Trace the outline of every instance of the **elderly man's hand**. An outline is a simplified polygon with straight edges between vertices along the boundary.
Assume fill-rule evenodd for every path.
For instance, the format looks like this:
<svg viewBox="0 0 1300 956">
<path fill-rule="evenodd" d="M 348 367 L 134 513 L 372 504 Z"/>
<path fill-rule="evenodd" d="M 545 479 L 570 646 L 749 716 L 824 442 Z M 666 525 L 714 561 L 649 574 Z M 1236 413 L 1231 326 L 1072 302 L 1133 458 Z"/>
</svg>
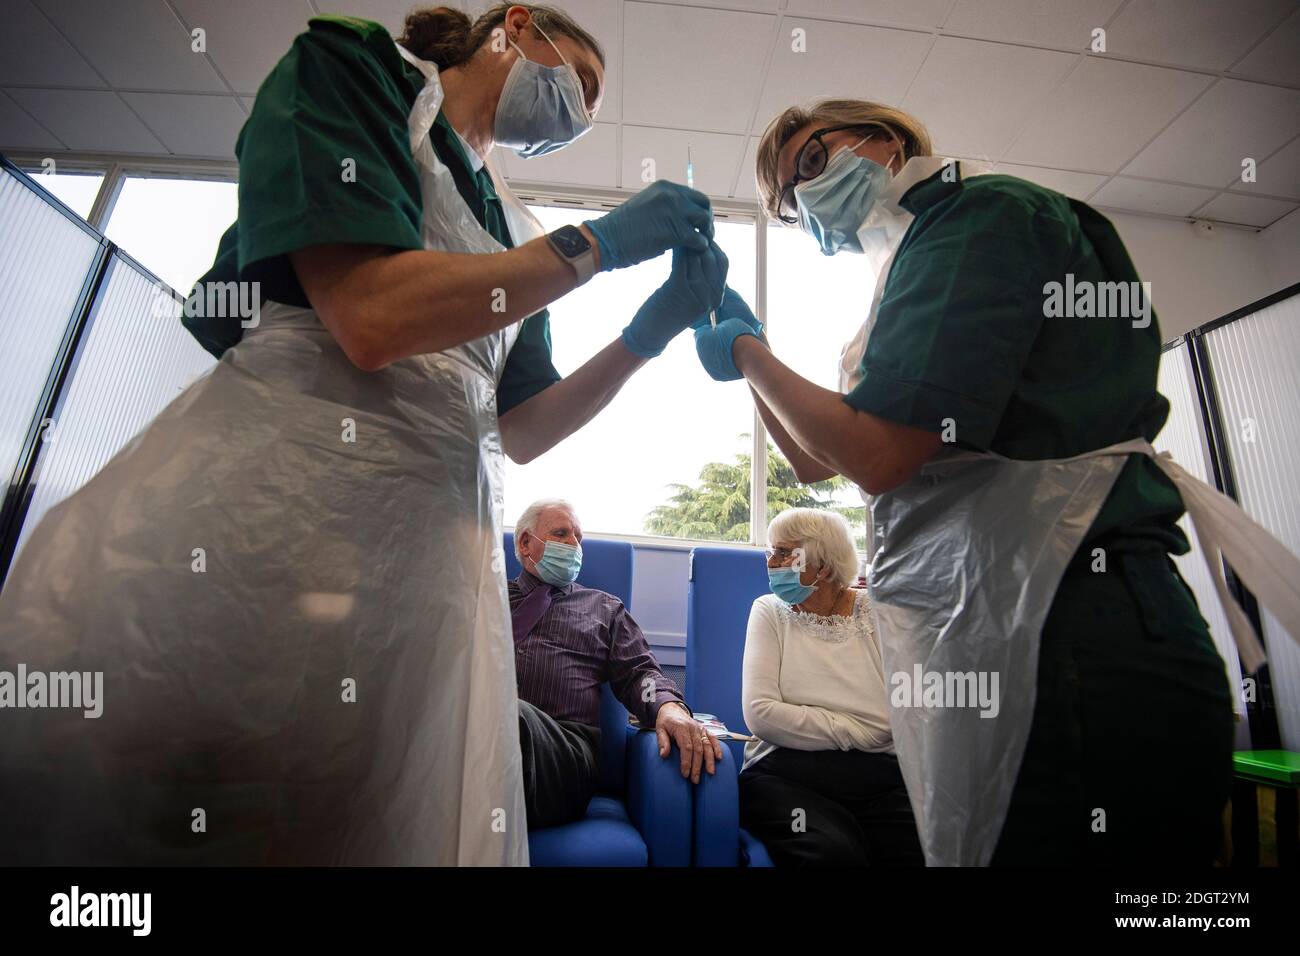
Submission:
<svg viewBox="0 0 1300 956">
<path fill-rule="evenodd" d="M 661 705 L 657 714 L 655 727 L 658 739 L 660 758 L 668 758 L 672 742 L 679 748 L 682 776 L 691 778 L 692 783 L 699 783 L 701 766 L 711 775 L 715 773 L 715 762 L 722 760 L 722 745 L 718 739 L 707 732 L 703 725 L 691 718 L 688 711 L 678 703 L 670 701 Z"/>
</svg>

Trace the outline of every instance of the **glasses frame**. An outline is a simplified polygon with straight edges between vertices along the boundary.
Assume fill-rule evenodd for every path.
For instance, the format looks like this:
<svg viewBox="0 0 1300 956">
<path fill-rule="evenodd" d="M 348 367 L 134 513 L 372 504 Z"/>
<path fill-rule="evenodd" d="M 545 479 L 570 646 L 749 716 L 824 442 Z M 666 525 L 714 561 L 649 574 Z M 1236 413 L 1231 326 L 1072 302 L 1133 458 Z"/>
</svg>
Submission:
<svg viewBox="0 0 1300 956">
<path fill-rule="evenodd" d="M 795 187 L 802 182 L 811 181 L 824 172 L 829 158 L 829 152 L 823 141 L 823 137 L 831 133 L 847 130 L 871 131 L 868 136 L 887 130 L 884 126 L 856 123 L 824 127 L 813 132 L 801 146 L 795 158 L 793 179 L 780 191 L 776 208 L 779 220 L 789 225 L 796 225 L 799 220 L 798 215 L 788 216 L 782 211 L 788 199 L 792 208 L 797 208 L 794 192 Z M 822 150 L 822 161 L 820 169 L 812 175 L 804 177 L 799 173 L 804 153 L 815 140 Z"/>
</svg>

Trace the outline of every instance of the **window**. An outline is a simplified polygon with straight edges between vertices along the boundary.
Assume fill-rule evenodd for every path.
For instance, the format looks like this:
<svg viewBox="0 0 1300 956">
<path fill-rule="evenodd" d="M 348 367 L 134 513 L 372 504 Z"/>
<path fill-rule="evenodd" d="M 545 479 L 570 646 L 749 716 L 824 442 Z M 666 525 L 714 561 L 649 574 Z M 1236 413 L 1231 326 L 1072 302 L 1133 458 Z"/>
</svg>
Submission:
<svg viewBox="0 0 1300 956">
<path fill-rule="evenodd" d="M 813 241 L 801 231 L 780 226 L 768 226 L 766 274 L 768 336 L 776 355 L 797 373 L 822 387 L 839 391 L 839 364 L 843 349 L 860 331 L 868 316 L 876 278 L 862 256 L 845 253 L 832 257 L 824 256 Z M 769 480 L 775 474 L 779 484 L 768 483 L 769 514 L 775 514 L 778 501 L 802 506 L 834 508 L 851 521 L 859 549 L 866 551 L 864 502 L 856 486 L 841 477 L 807 490 L 797 485 L 789 469 L 769 469 Z M 781 456 L 779 451 L 769 443 L 769 455 Z"/>
<path fill-rule="evenodd" d="M 49 192 L 84 219 L 88 219 L 104 177 L 98 173 L 46 173 L 38 169 L 27 170 L 37 184 Z"/>
<path fill-rule="evenodd" d="M 220 237 L 235 220 L 237 208 L 237 185 L 232 182 L 130 176 L 125 179 L 105 231 L 108 238 L 178 292 L 186 295 L 195 281 L 212 266 Z"/>
<path fill-rule="evenodd" d="M 528 504 L 539 497 L 563 497 L 575 504 L 585 532 L 718 540 L 750 541 L 749 490 L 754 411 L 748 389 L 744 382 L 714 383 L 700 367 L 689 330 L 674 339 L 662 355 L 646 363 L 593 421 L 539 458 L 523 466 L 507 461 L 505 479 L 505 522 L 511 525 Z M 617 337 L 647 296 L 668 277 L 671 257 L 666 254 L 652 263 L 600 275 L 551 306 L 554 363 L 566 377 Z M 730 260 L 729 284 L 752 303 L 756 279 L 754 226 L 751 222 L 717 221 L 716 239 Z M 533 208 L 547 231 L 593 217 L 589 211 L 540 206 Z"/>
</svg>

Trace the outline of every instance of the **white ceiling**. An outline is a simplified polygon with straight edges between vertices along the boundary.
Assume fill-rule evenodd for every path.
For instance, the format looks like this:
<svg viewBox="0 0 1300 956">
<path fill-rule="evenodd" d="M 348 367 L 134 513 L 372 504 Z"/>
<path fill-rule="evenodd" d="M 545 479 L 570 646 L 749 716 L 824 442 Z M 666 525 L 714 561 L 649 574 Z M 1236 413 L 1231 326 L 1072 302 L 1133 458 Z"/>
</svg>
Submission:
<svg viewBox="0 0 1300 956">
<path fill-rule="evenodd" d="M 695 163 L 697 186 L 715 196 L 752 200 L 756 136 L 783 106 L 827 95 L 864 97 L 904 107 L 927 123 L 940 154 L 983 160 L 1101 207 L 1265 227 L 1300 206 L 1300 0 L 555 0 L 604 42 L 609 60 L 607 95 L 595 130 L 568 150 L 530 161 L 507 156 L 507 174 L 530 183 L 636 189 L 648 158 L 662 177 L 682 179 L 688 143 Z M 65 151 L 228 159 L 260 81 L 314 13 L 337 8 L 326 0 L 0 0 L 0 149 L 58 155 Z M 343 0 L 336 5 L 397 30 L 408 0 Z M 196 26 L 207 30 L 207 55 L 191 53 L 189 31 Z M 1106 30 L 1107 54 L 1086 52 L 1096 27 Z M 1257 182 L 1241 183 L 1242 159 L 1257 161 Z M 473 13 L 489 5 L 483 0 L 450 0 Z M 806 53 L 793 50 L 795 30 L 805 31 Z"/>
</svg>

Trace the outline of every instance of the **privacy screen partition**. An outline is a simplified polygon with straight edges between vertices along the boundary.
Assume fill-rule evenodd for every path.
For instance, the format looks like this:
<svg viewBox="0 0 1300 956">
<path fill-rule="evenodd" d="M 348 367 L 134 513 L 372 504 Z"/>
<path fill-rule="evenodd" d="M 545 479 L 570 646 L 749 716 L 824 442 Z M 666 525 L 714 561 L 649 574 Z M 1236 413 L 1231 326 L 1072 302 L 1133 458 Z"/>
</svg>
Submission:
<svg viewBox="0 0 1300 956">
<path fill-rule="evenodd" d="M 1246 512 L 1295 553 L 1300 553 L 1300 295 L 1292 295 L 1233 321 L 1211 327 L 1202 335 L 1206 362 L 1212 376 L 1222 435 L 1224 462 L 1234 495 Z M 1283 748 L 1300 752 L 1300 648 L 1267 611 L 1262 611 L 1262 631 Z"/>
<path fill-rule="evenodd" d="M 1158 452 L 1167 452 L 1189 472 L 1208 484 L 1213 485 L 1211 453 L 1203 423 L 1190 348 L 1186 341 L 1180 340 L 1163 352 L 1158 375 L 1158 390 L 1170 400 L 1170 413 L 1166 424 L 1152 444 Z M 1195 595 L 1215 643 L 1226 664 L 1231 687 L 1241 687 L 1241 666 L 1230 630 L 1188 516 L 1184 514 L 1179 523 L 1191 546 L 1189 553 L 1174 558 L 1179 571 Z M 1249 739 L 1246 721 L 1238 723 L 1237 746 L 1246 750 Z M 1240 694 L 1234 694 L 1234 711 L 1244 716 L 1246 707 Z"/>
<path fill-rule="evenodd" d="M 41 187 L 39 181 L 0 158 L 0 466 L 9 477 L 0 518 L 0 575 L 5 575 L 24 541 L 48 509 L 81 487 L 192 380 L 215 364 L 184 329 L 179 320 L 180 297 Z"/>
</svg>

